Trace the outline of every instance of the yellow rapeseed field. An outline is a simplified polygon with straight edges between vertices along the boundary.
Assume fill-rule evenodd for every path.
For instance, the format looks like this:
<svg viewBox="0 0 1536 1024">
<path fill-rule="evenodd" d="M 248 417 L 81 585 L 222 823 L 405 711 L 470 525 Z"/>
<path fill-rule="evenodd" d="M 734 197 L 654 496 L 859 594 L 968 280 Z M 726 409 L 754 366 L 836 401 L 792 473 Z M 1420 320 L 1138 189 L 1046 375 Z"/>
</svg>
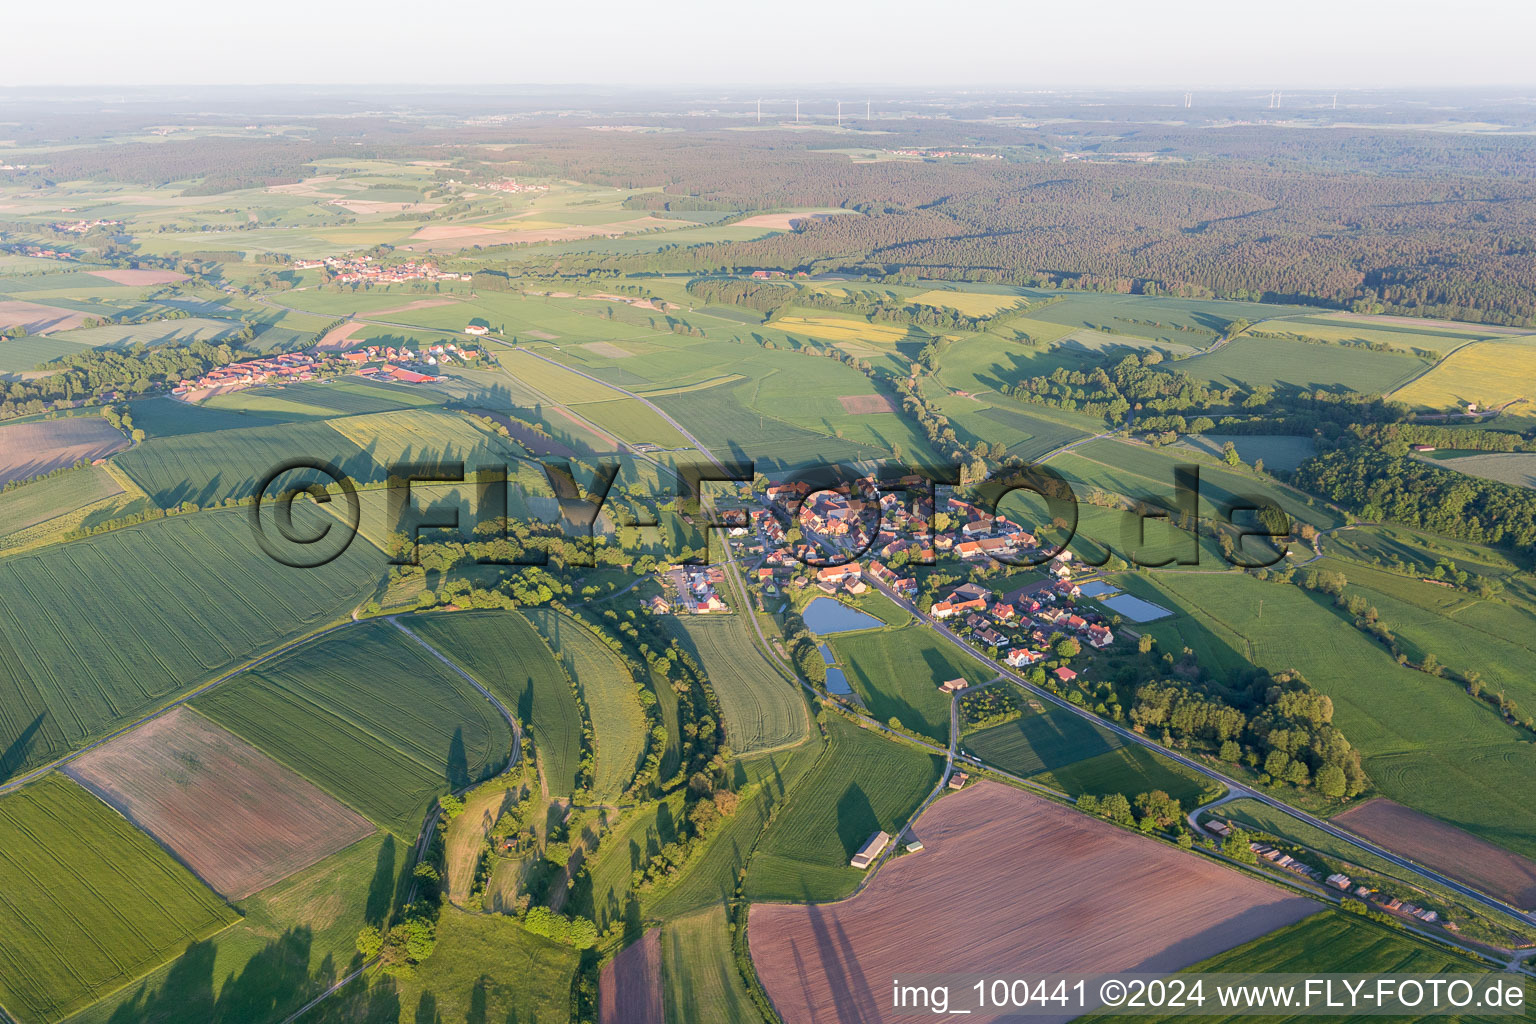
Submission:
<svg viewBox="0 0 1536 1024">
<path fill-rule="evenodd" d="M 911 301 L 920 304 L 954 309 L 967 316 L 989 316 L 1001 310 L 1019 305 L 1022 300 L 1017 296 L 941 290 L 931 290 L 915 296 Z"/>
<path fill-rule="evenodd" d="M 1392 393 L 1391 397 L 1415 407 L 1439 409 L 1476 403 L 1480 408 L 1501 407 L 1509 404 L 1536 401 L 1536 346 L 1528 338 L 1517 341 L 1491 341 L 1477 342 L 1455 351 L 1427 373 Z"/>
<path fill-rule="evenodd" d="M 890 344 L 901 340 L 907 336 L 906 328 L 884 324 L 873 324 L 837 317 L 817 317 L 785 316 L 772 325 L 791 334 L 802 334 L 831 341 L 843 341 L 848 340 Z"/>
</svg>

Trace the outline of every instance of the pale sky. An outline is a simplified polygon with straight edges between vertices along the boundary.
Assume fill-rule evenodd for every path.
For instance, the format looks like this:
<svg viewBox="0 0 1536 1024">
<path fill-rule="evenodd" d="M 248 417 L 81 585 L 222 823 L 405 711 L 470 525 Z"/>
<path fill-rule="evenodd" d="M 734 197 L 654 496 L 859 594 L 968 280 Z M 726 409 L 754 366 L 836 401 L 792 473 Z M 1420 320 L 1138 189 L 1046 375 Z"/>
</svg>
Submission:
<svg viewBox="0 0 1536 1024">
<path fill-rule="evenodd" d="M 540 0 L 381 0 L 342 4 L 323 0 L 184 0 L 32 2 L 12 0 L 3 18 L 10 43 L 0 64 L 0 86 L 115 84 L 421 84 L 804 85 L 843 83 L 873 86 L 1174 87 L 1352 88 L 1463 85 L 1535 85 L 1536 4 L 1525 0 L 1396 0 L 1273 0 L 1264 4 L 1234 0 L 1112 0 L 1042 3 L 1025 0 L 716 0 Z"/>
</svg>

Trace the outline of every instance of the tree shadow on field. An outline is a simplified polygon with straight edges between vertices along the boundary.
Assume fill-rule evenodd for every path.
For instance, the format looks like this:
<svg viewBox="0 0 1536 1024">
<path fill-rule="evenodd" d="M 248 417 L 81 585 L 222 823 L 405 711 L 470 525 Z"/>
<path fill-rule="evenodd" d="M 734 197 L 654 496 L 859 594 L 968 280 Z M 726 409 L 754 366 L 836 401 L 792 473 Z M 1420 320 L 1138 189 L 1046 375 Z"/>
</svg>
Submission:
<svg viewBox="0 0 1536 1024">
<path fill-rule="evenodd" d="M 329 953 L 313 973 L 310 969 L 313 934 L 306 926 L 288 929 L 226 978 L 215 993 L 215 964 L 218 948 L 217 940 L 204 940 L 190 944 L 181 957 L 175 960 L 156 989 L 146 983 L 116 1008 L 107 1024 L 205 1024 L 210 1021 L 255 1020 L 279 1020 L 331 987 L 338 978 L 362 962 L 356 954 L 345 964 L 338 965 Z M 351 1012 L 334 1020 L 398 1020 L 398 997 L 394 997 L 395 1016 L 361 1016 Z M 381 992 L 382 1003 L 367 992 L 359 1004 L 385 1008 L 391 999 Z"/>
<path fill-rule="evenodd" d="M 396 853 L 394 836 L 386 835 L 378 853 L 375 872 L 370 884 L 365 910 L 365 920 L 369 924 L 379 928 L 383 925 L 392 907 L 397 878 L 395 869 Z"/>
<path fill-rule="evenodd" d="M 462 728 L 456 728 L 450 743 L 447 758 L 446 777 L 451 790 L 456 792 L 469 787 L 470 777 Z"/>
<path fill-rule="evenodd" d="M 837 802 L 838 837 L 844 849 L 845 856 L 851 858 L 879 828 L 878 818 L 867 796 L 861 786 L 856 783 L 848 787 Z"/>
<path fill-rule="evenodd" d="M 437 1012 L 437 1001 L 435 995 L 429 992 L 423 992 L 416 1008 L 414 1019 L 415 1024 L 437 1024 L 441 1019 Z"/>
<path fill-rule="evenodd" d="M 25 760 L 34 739 L 41 728 L 46 712 L 38 714 L 5 749 L 0 756 L 0 781 L 4 781 L 19 771 Z M 10 663 L 15 664 L 17 660 L 13 658 Z"/>
<path fill-rule="evenodd" d="M 486 1024 L 489 1012 L 488 1003 L 487 982 L 485 976 L 481 976 L 476 982 L 471 992 L 469 1009 L 466 1014 L 466 1024 Z"/>
</svg>

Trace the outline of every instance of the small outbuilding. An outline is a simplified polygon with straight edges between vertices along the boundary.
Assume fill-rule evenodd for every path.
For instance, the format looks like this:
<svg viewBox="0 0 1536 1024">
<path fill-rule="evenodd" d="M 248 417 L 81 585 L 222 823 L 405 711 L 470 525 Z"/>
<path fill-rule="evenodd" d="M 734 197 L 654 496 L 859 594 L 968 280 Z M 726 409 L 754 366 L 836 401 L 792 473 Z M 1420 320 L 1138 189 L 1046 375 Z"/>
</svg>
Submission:
<svg viewBox="0 0 1536 1024">
<path fill-rule="evenodd" d="M 891 836 L 883 831 L 877 831 L 850 860 L 850 864 L 853 868 L 865 870 L 879 857 L 891 840 Z"/>
</svg>

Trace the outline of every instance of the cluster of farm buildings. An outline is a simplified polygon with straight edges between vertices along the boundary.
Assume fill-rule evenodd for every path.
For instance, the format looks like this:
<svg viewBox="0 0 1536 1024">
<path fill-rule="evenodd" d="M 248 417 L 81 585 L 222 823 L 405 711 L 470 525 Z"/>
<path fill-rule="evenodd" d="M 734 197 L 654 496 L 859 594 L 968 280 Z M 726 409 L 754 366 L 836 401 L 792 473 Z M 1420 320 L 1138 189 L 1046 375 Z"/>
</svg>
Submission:
<svg viewBox="0 0 1536 1024">
<path fill-rule="evenodd" d="M 1341 872 L 1325 875 L 1323 871 L 1306 864 L 1284 852 L 1272 844 L 1257 840 L 1249 843 L 1249 847 L 1258 858 L 1279 868 L 1373 905 L 1383 911 L 1401 916 L 1413 917 L 1427 924 L 1440 923 L 1440 916 L 1436 911 L 1421 907 L 1395 896 L 1356 882 L 1348 875 Z M 1233 823 L 1213 818 L 1204 823 L 1205 828 L 1223 838 L 1230 836 L 1236 827 Z M 1453 931 L 1457 930 L 1457 925 L 1448 922 L 1444 926 Z"/>
<path fill-rule="evenodd" d="M 677 609 L 694 614 L 702 614 L 728 612 L 730 608 L 720 596 L 717 588 L 724 584 L 724 569 L 718 566 L 701 567 L 693 566 L 685 566 L 671 569 L 667 574 L 668 583 L 674 596 Z M 649 610 L 656 614 L 664 614 L 674 610 L 674 602 L 659 594 L 649 602 Z"/>
<path fill-rule="evenodd" d="M 328 257 L 321 259 L 301 259 L 293 261 L 292 267 L 300 270 L 323 269 L 329 273 L 332 281 L 338 283 L 374 283 L 381 284 L 400 283 L 418 280 L 436 281 L 445 280 L 470 280 L 472 274 L 440 271 L 432 262 L 409 260 L 397 263 L 385 264 L 376 262 L 370 255 L 342 257 Z"/>
<path fill-rule="evenodd" d="M 17 254 L 37 258 L 64 260 L 75 260 L 76 256 L 72 253 L 61 250 L 29 244 L 17 244 L 3 247 L 8 251 Z"/>
<path fill-rule="evenodd" d="M 964 157 L 976 159 L 1000 160 L 1002 155 L 996 153 L 968 150 L 926 149 L 916 149 L 908 148 L 889 151 L 894 155 L 930 159 L 939 159 L 957 157 Z"/>
<path fill-rule="evenodd" d="M 385 379 L 411 384 L 439 381 L 442 377 L 429 369 L 452 365 L 457 362 L 469 363 L 480 356 L 477 350 L 462 348 L 450 342 L 433 344 L 418 351 L 405 346 L 371 345 L 342 354 L 341 359 L 358 367 L 354 372 L 360 376 L 375 379 Z M 403 362 L 421 367 L 417 369 L 399 365 Z"/>
<path fill-rule="evenodd" d="M 48 226 L 55 231 L 82 235 L 101 227 L 121 227 L 124 222 L 120 220 L 106 220 L 102 219 L 90 220 L 81 220 L 72 222 L 55 222 Z"/>
<path fill-rule="evenodd" d="M 486 187 L 493 191 L 513 194 L 522 193 L 533 193 L 549 191 L 549 185 L 522 183 L 512 179 L 490 183 Z"/>
<path fill-rule="evenodd" d="M 211 369 L 199 378 L 182 380 L 171 392 L 176 395 L 186 395 L 193 392 L 233 389 L 268 383 L 275 380 L 286 381 L 306 381 L 315 379 L 318 363 L 313 357 L 300 353 L 289 353 L 231 363 Z"/>
</svg>

